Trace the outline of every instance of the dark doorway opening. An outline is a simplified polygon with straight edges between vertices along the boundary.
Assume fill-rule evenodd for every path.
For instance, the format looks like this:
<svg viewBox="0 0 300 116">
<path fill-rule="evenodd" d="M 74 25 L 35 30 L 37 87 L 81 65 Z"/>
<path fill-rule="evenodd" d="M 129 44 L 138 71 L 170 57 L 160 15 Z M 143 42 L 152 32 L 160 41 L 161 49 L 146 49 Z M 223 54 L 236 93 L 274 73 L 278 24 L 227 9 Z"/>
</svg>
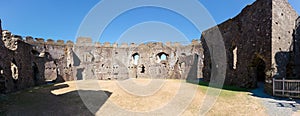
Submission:
<svg viewBox="0 0 300 116">
<path fill-rule="evenodd" d="M 254 82 L 252 86 L 253 87 L 263 88 L 264 86 L 265 81 L 266 77 L 265 71 L 266 67 L 266 65 L 263 59 L 259 58 L 255 58 L 252 63 L 251 70 L 251 72 L 250 72 L 252 76 L 252 78 Z"/>
<path fill-rule="evenodd" d="M 33 72 L 33 78 L 36 85 L 38 84 L 39 75 L 39 71 L 37 66 L 36 63 L 33 62 L 32 66 Z"/>
<path fill-rule="evenodd" d="M 79 80 L 83 80 L 83 75 L 82 74 L 84 70 L 84 68 L 78 68 L 77 71 L 76 76 L 78 81 Z"/>
<path fill-rule="evenodd" d="M 265 79 L 266 74 L 265 76 L 265 70 L 266 66 L 264 61 L 261 59 L 257 59 L 256 71 L 257 73 L 256 74 L 257 82 L 261 82 L 264 83 L 266 78 Z"/>
<path fill-rule="evenodd" d="M 145 73 L 145 66 L 143 64 L 141 67 L 141 73 Z"/>
</svg>

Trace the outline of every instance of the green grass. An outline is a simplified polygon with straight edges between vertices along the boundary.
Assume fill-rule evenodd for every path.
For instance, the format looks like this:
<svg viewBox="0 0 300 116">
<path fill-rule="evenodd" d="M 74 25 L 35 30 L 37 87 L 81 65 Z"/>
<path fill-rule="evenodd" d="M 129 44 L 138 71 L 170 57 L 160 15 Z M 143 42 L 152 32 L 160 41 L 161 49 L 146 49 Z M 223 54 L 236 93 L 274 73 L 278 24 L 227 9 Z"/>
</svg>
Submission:
<svg viewBox="0 0 300 116">
<path fill-rule="evenodd" d="M 224 98 L 233 97 L 236 95 L 241 92 L 249 92 L 249 90 L 245 88 L 243 88 L 232 86 L 225 85 L 221 88 L 219 87 L 209 86 L 209 83 L 207 82 L 200 81 L 199 83 L 199 87 L 202 91 L 206 92 L 209 87 L 215 88 L 217 89 L 221 89 L 220 96 L 221 97 L 226 97 Z"/>
<path fill-rule="evenodd" d="M 245 88 L 242 88 L 234 86 L 223 85 L 223 87 L 219 89 L 234 91 L 239 91 L 248 92 L 249 90 Z M 208 84 L 210 83 L 201 81 L 200 80 L 199 85 L 206 86 L 208 87 L 210 85 Z M 210 87 L 217 88 L 219 87 L 210 86 Z"/>
</svg>

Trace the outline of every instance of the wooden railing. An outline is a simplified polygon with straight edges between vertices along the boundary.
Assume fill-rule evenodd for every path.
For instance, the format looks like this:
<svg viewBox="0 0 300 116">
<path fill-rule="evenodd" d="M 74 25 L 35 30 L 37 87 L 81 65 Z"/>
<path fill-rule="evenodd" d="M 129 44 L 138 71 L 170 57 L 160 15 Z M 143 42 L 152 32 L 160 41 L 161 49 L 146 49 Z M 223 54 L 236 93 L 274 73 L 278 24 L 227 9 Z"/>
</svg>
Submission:
<svg viewBox="0 0 300 116">
<path fill-rule="evenodd" d="M 300 80 L 293 80 L 281 79 L 277 79 L 273 78 L 273 95 L 276 96 L 287 97 L 300 98 Z"/>
</svg>

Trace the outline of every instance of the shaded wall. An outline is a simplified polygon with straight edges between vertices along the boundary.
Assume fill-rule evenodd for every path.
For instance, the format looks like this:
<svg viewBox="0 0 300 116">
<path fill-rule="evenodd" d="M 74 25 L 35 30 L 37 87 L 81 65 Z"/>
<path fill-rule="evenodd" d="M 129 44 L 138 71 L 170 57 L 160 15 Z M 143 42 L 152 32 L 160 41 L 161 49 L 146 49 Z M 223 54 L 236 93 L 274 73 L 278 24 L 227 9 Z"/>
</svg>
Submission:
<svg viewBox="0 0 300 116">
<path fill-rule="evenodd" d="M 253 88 L 257 86 L 257 82 L 262 78 L 265 79 L 265 90 L 270 94 L 272 90 L 272 78 L 286 78 L 292 65 L 293 57 L 292 50 L 293 37 L 292 33 L 295 28 L 295 20 L 298 16 L 297 14 L 290 5 L 287 0 L 257 0 L 257 1 L 243 9 L 241 13 L 235 17 L 226 21 L 223 23 L 217 26 L 222 34 L 225 45 L 227 60 L 227 68 L 225 84 L 249 88 Z M 210 59 L 210 51 L 208 48 L 206 41 L 215 35 L 217 30 L 211 29 L 205 30 L 202 34 L 202 43 L 204 50 L 204 59 L 203 76 L 206 81 L 210 81 L 212 63 Z M 258 63 L 258 61 L 262 61 L 262 63 Z M 264 63 L 264 66 L 260 65 Z"/>
<path fill-rule="evenodd" d="M 233 18 L 226 21 L 218 26 L 219 30 L 208 29 L 202 33 L 202 38 L 201 38 L 204 49 L 204 61 L 203 76 L 206 81 L 209 81 L 211 77 L 211 63 L 210 53 L 205 39 L 211 39 L 209 38 L 218 33 L 214 31 L 220 31 L 223 37 L 223 40 L 225 45 L 227 60 L 227 66 L 225 84 L 230 85 L 234 85 L 242 87 L 251 88 L 256 87 L 256 77 L 251 76 L 253 72 L 251 72 L 251 68 L 253 65 L 253 60 L 257 58 L 262 58 L 267 66 L 267 70 L 271 70 L 271 19 L 272 15 L 271 6 L 271 0 L 259 0 L 250 5 L 243 9 L 241 13 L 237 16 Z M 234 59 L 234 55 L 237 55 L 236 59 Z M 236 53 L 233 51 L 236 50 Z"/>
</svg>

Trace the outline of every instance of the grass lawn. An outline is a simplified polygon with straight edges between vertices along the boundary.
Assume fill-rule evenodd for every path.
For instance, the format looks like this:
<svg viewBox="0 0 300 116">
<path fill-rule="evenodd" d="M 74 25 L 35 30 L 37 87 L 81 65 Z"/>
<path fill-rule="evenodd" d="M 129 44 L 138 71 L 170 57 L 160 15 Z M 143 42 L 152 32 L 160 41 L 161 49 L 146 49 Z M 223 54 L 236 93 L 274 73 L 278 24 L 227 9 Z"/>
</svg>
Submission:
<svg viewBox="0 0 300 116">
<path fill-rule="evenodd" d="M 0 114 L 13 115 L 93 115 L 93 113 L 100 115 L 121 115 L 134 114 L 151 115 L 176 115 L 179 113 L 182 115 L 197 115 L 206 102 L 211 100 L 213 104 L 205 115 L 266 115 L 265 110 L 258 99 L 250 95 L 251 93 L 244 89 L 226 86 L 221 91 L 219 96 L 214 96 L 206 95 L 208 88 L 207 83 L 201 83 L 198 85 L 187 83 L 181 80 L 168 80 L 134 79 L 122 81 L 74 81 L 56 84 L 40 86 L 9 94 L 1 95 L 0 100 Z M 101 98 L 93 97 L 95 96 L 102 96 Z M 212 98 L 216 98 L 214 103 Z M 84 100 L 82 102 L 81 96 Z M 207 97 L 206 101 L 203 100 Z"/>
</svg>

